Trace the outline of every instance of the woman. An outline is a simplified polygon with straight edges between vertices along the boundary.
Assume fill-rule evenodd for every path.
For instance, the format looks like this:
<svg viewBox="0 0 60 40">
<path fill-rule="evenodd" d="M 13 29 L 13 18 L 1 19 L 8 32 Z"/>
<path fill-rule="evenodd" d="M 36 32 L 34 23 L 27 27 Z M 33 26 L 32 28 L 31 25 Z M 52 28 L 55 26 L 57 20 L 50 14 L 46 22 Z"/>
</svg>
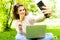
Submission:
<svg viewBox="0 0 60 40">
<path fill-rule="evenodd" d="M 23 7 L 25 6 L 21 4 L 17 4 L 15 5 L 14 6 L 13 11 L 13 15 L 16 20 L 15 26 L 16 26 L 17 35 L 16 36 L 16 40 L 33 40 L 31 39 L 27 39 L 25 35 L 26 35 L 26 26 L 27 24 L 31 25 L 35 23 L 36 22 L 40 22 L 47 18 L 48 17 L 50 17 L 51 13 L 51 11 L 46 8 L 48 7 L 43 7 L 45 6 L 41 7 L 45 9 L 41 11 L 44 13 L 37 15 L 39 16 L 33 16 L 33 15 L 29 13 L 29 15 L 25 7 Z M 51 34 L 47 34 L 46 32 L 45 37 L 45 38 L 40 39 L 42 38 L 38 39 L 33 39 L 36 40 L 52 40 L 53 39 L 53 35 Z"/>
</svg>

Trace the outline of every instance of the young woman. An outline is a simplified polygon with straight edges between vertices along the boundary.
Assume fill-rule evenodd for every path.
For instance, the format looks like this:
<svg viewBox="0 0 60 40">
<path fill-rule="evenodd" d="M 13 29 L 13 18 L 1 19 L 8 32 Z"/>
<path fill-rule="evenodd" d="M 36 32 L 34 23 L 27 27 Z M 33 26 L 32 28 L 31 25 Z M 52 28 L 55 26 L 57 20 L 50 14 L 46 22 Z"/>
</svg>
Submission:
<svg viewBox="0 0 60 40">
<path fill-rule="evenodd" d="M 13 11 L 13 15 L 16 20 L 15 23 L 17 33 L 16 38 L 16 40 L 33 40 L 31 39 L 27 39 L 25 35 L 26 35 L 26 26 L 27 24 L 32 25 L 36 22 L 40 22 L 47 18 L 48 17 L 50 17 L 51 13 L 50 9 L 49 11 L 48 8 L 43 6 L 42 8 L 44 8 L 44 10 L 42 10 L 42 14 L 40 14 L 37 16 L 33 16 L 33 15 L 29 13 L 29 15 L 26 9 L 23 4 L 17 4 L 15 5 L 14 6 Z M 35 40 L 52 40 L 53 39 L 53 35 L 49 33 L 48 34 L 46 33 L 44 38 L 34 39 Z"/>
</svg>

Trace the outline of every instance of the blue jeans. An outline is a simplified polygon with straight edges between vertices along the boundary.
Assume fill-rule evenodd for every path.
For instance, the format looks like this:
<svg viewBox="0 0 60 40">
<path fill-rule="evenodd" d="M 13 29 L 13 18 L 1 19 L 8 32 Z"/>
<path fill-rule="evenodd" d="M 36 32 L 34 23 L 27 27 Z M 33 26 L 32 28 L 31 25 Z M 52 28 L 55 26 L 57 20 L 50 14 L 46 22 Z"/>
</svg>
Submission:
<svg viewBox="0 0 60 40">
<path fill-rule="evenodd" d="M 46 33 L 44 38 L 40 39 L 42 38 L 36 39 L 39 40 L 53 40 L 54 37 L 53 34 L 49 33 Z M 19 34 L 16 35 L 16 40 L 30 40 L 32 39 L 27 39 L 26 36 Z"/>
</svg>

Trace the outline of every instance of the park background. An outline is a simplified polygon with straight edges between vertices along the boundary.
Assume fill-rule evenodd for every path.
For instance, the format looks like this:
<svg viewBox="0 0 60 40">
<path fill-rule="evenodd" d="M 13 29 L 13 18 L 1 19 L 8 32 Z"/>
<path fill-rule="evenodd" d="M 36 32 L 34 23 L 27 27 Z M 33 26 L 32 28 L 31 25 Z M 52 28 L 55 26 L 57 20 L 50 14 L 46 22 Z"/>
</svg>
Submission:
<svg viewBox="0 0 60 40">
<path fill-rule="evenodd" d="M 17 3 L 23 3 L 25 7 L 26 7 L 28 11 L 33 13 L 34 16 L 35 14 L 35 16 L 40 14 L 41 12 L 41 11 L 37 6 L 37 5 L 33 3 L 35 0 L 0 0 L 0 40 L 15 40 L 16 31 L 14 25 L 14 21 L 12 16 L 14 15 L 12 14 L 13 6 Z M 37 23 L 38 24 L 43 24 L 47 25 L 47 29 L 46 32 L 50 32 L 54 34 L 55 37 L 54 40 L 60 40 L 60 0 L 42 0 L 46 6 L 50 8 L 52 10 L 52 14 L 50 18 L 45 19 L 43 22 Z M 37 0 L 37 1 L 38 1 L 39 0 Z"/>
</svg>

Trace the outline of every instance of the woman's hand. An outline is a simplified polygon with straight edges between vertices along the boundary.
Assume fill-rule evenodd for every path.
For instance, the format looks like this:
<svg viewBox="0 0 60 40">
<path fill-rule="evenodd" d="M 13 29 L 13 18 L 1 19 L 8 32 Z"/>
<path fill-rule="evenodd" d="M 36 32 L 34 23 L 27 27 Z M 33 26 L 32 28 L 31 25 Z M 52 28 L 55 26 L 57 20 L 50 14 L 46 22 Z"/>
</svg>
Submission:
<svg viewBox="0 0 60 40">
<path fill-rule="evenodd" d="M 18 23 L 18 27 L 22 34 L 26 35 L 26 34 L 25 30 L 24 32 L 22 26 L 22 22 L 19 21 Z"/>
<path fill-rule="evenodd" d="M 45 17 L 48 18 L 51 16 L 51 10 L 45 6 L 41 7 L 43 8 L 42 13 L 44 13 Z"/>
</svg>

